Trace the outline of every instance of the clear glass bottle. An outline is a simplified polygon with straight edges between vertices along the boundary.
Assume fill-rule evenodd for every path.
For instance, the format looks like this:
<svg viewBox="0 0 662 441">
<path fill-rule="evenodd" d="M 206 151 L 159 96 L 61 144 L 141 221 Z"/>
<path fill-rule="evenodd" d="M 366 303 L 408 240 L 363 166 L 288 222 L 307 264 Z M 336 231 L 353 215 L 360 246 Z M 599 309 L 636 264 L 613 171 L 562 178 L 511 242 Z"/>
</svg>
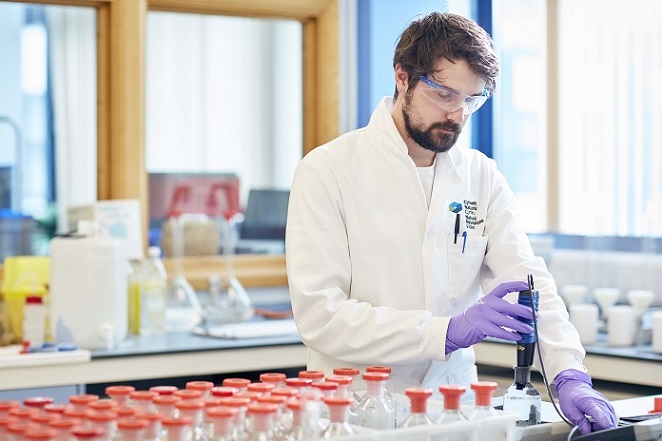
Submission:
<svg viewBox="0 0 662 441">
<path fill-rule="evenodd" d="M 113 386 L 109 386 L 105 388 L 105 394 L 109 397 L 115 402 L 119 405 L 129 405 L 130 394 L 135 391 L 135 387 L 127 385 L 115 385 Z"/>
<path fill-rule="evenodd" d="M 36 396 L 34 397 L 29 397 L 24 399 L 23 403 L 26 408 L 34 409 L 38 413 L 44 413 L 44 408 L 45 406 L 54 402 L 54 398 L 46 396 Z"/>
<path fill-rule="evenodd" d="M 146 422 L 147 424 L 144 430 L 144 441 L 162 441 L 162 435 L 163 435 L 161 423 L 162 415 L 155 412 L 141 412 L 138 414 L 138 418 Z"/>
<path fill-rule="evenodd" d="M 206 434 L 204 426 L 203 415 L 205 405 L 204 402 L 197 399 L 192 400 L 183 399 L 174 404 L 180 417 L 190 419 L 191 421 L 191 427 L 190 436 L 186 439 L 189 441 L 206 441 Z"/>
<path fill-rule="evenodd" d="M 249 417 L 251 422 L 250 427 L 251 428 L 248 439 L 250 441 L 275 441 L 274 424 L 278 407 L 277 405 L 268 403 L 259 403 L 255 402 L 247 405 L 247 414 Z"/>
<path fill-rule="evenodd" d="M 361 374 L 360 370 L 356 368 L 346 367 L 339 367 L 333 369 L 333 375 L 348 376 L 352 378 L 352 382 L 350 388 L 351 396 L 354 400 L 353 408 L 361 401 L 362 397 L 362 392 L 365 387 L 360 375 Z"/>
<path fill-rule="evenodd" d="M 251 382 L 251 380 L 246 378 L 226 378 L 222 380 L 222 386 L 227 387 L 232 387 L 238 389 L 238 391 L 245 391 L 247 387 Z"/>
<path fill-rule="evenodd" d="M 161 422 L 163 432 L 163 441 L 187 441 L 191 439 L 192 428 L 193 420 L 188 417 L 179 416 L 177 417 L 171 417 L 163 418 Z"/>
<path fill-rule="evenodd" d="M 496 382 L 488 381 L 479 381 L 471 383 L 470 387 L 475 393 L 475 406 L 468 420 L 474 421 L 500 415 L 492 406 L 492 393 L 498 388 L 498 384 Z"/>
<path fill-rule="evenodd" d="M 118 419 L 118 413 L 112 410 L 90 411 L 87 412 L 87 419 L 90 426 L 102 429 L 107 439 L 110 440 L 114 439 L 117 433 L 117 428 L 116 424 Z"/>
<path fill-rule="evenodd" d="M 155 412 L 155 408 L 153 403 L 153 399 L 159 394 L 157 392 L 146 390 L 137 390 L 130 393 L 129 398 L 129 403 L 136 408 L 138 413 L 151 413 Z"/>
<path fill-rule="evenodd" d="M 329 419 L 329 423 L 323 431 L 321 436 L 324 438 L 329 438 L 354 435 L 356 432 L 349 422 L 349 409 L 353 400 L 351 397 L 340 397 L 329 396 L 322 398 L 328 409 Z"/>
<path fill-rule="evenodd" d="M 99 400 L 101 398 L 95 394 L 77 394 L 69 396 L 69 403 L 76 409 L 87 410 L 89 403 Z"/>
<path fill-rule="evenodd" d="M 145 441 L 145 429 L 149 423 L 145 420 L 132 418 L 120 418 L 117 422 L 117 434 L 113 440 L 114 441 Z"/>
<path fill-rule="evenodd" d="M 201 397 L 202 400 L 209 398 L 211 395 L 210 391 L 214 387 L 214 383 L 210 381 L 190 381 L 186 383 L 185 388 L 188 390 L 197 390 L 202 392 Z"/>
<path fill-rule="evenodd" d="M 73 429 L 81 425 L 81 420 L 62 416 L 61 418 L 55 420 L 50 422 L 49 426 L 54 429 L 58 432 L 57 441 L 72 441 L 74 438 L 72 432 Z M 3 439 L 1 433 L 0 429 L 0 439 Z"/>
<path fill-rule="evenodd" d="M 357 425 L 374 429 L 385 430 L 391 429 L 395 427 L 395 409 L 386 401 L 385 394 L 385 384 L 388 378 L 388 374 L 380 372 L 364 372 L 363 377 L 367 387 L 366 394 L 356 408 L 357 414 Z"/>
<path fill-rule="evenodd" d="M 214 277 L 209 279 L 209 301 L 205 311 L 205 322 L 207 326 L 214 326 L 226 323 L 244 322 L 251 319 L 254 315 L 254 310 L 251 299 L 245 289 L 236 276 L 234 265 L 237 234 L 237 223 L 243 218 L 243 214 L 232 210 L 227 210 L 222 213 L 223 218 L 221 235 L 222 241 L 222 247 L 225 263 L 225 274 L 220 277 Z"/>
<path fill-rule="evenodd" d="M 166 270 L 161 260 L 161 248 L 153 246 L 148 248 L 147 253 L 147 257 L 143 263 L 137 268 L 136 279 L 138 298 L 138 302 L 136 315 L 138 324 L 138 331 L 140 336 L 149 336 L 162 335 L 165 331 L 166 304 L 168 289 L 168 282 Z"/>
<path fill-rule="evenodd" d="M 206 410 L 207 420 L 211 426 L 211 431 L 209 434 L 210 441 L 233 441 L 233 429 L 238 410 L 235 408 L 216 406 L 218 407 L 213 407 Z"/>
<path fill-rule="evenodd" d="M 288 432 L 289 421 L 284 420 L 289 413 L 289 412 L 286 406 L 287 397 L 283 396 L 264 395 L 257 398 L 256 402 L 261 403 L 268 403 L 276 405 L 277 409 L 274 418 L 272 430 L 275 439 L 280 440 L 284 440 Z"/>
<path fill-rule="evenodd" d="M 56 430 L 44 428 L 43 427 L 39 429 L 26 431 L 23 437 L 25 441 L 57 441 L 58 432 Z"/>
<path fill-rule="evenodd" d="M 454 385 L 439 385 L 439 392 L 444 396 L 443 405 L 443 411 L 434 423 L 439 424 L 447 424 L 459 421 L 467 421 L 468 419 L 461 410 L 460 406 L 461 400 L 461 396 L 466 392 L 466 388 L 461 385 Z"/>
<path fill-rule="evenodd" d="M 390 376 L 392 371 L 391 367 L 385 366 L 366 366 L 366 372 L 379 372 L 386 373 L 389 377 L 386 381 L 384 387 L 384 396 L 385 400 L 389 406 L 393 409 L 395 417 L 395 427 L 398 424 L 397 417 L 399 409 L 398 408 L 398 404 L 395 398 L 392 393 L 392 386 L 390 381 Z"/>
<path fill-rule="evenodd" d="M 159 395 L 153 398 L 153 402 L 157 412 L 161 414 L 164 417 L 173 417 L 177 414 L 175 404 L 182 399 L 181 398 L 173 395 Z"/>
<path fill-rule="evenodd" d="M 531 366 L 522 367 L 518 366 L 513 366 L 514 372 L 514 383 L 505 390 L 503 397 L 503 410 L 519 414 L 519 420 L 515 421 L 517 426 L 522 427 L 538 424 L 541 422 L 541 396 L 539 392 L 531 382 Z"/>
<path fill-rule="evenodd" d="M 353 398 L 349 409 L 349 422 L 353 424 L 356 420 L 356 406 L 357 404 L 355 396 L 352 392 L 353 376 L 337 375 L 331 375 L 326 377 L 325 381 L 329 382 L 333 382 L 337 384 L 336 397 L 348 397 Z"/>
<path fill-rule="evenodd" d="M 4 417 L 9 416 L 9 411 L 14 408 L 17 408 L 21 406 L 20 402 L 15 400 L 0 400 L 0 417 Z"/>
<path fill-rule="evenodd" d="M 252 402 L 249 398 L 245 398 L 234 396 L 230 397 L 219 398 L 219 406 L 224 407 L 232 408 L 237 410 L 233 426 L 233 432 L 232 436 L 234 441 L 243 441 L 248 439 L 247 420 L 246 414 L 248 405 Z"/>
<path fill-rule="evenodd" d="M 259 375 L 259 380 L 260 382 L 273 384 L 275 388 L 280 387 L 285 387 L 286 374 L 277 372 L 266 372 Z"/>
<path fill-rule="evenodd" d="M 405 428 L 417 426 L 433 425 L 434 423 L 427 414 L 427 407 L 428 399 L 433 395 L 433 390 L 429 388 L 417 387 L 413 387 L 405 389 L 405 395 L 410 399 L 410 412 L 399 425 L 400 428 Z"/>
<path fill-rule="evenodd" d="M 72 430 L 73 439 L 77 441 L 105 441 L 108 439 L 105 432 L 103 428 L 90 426 L 78 426 Z"/>
<path fill-rule="evenodd" d="M 186 216 L 173 212 L 167 222 L 170 227 L 174 268 L 174 276 L 169 286 L 168 294 L 166 302 L 165 321 L 166 332 L 188 332 L 192 330 L 201 322 L 203 315 L 202 305 L 195 290 L 185 277 L 183 268 L 184 246 L 184 226 Z"/>
</svg>

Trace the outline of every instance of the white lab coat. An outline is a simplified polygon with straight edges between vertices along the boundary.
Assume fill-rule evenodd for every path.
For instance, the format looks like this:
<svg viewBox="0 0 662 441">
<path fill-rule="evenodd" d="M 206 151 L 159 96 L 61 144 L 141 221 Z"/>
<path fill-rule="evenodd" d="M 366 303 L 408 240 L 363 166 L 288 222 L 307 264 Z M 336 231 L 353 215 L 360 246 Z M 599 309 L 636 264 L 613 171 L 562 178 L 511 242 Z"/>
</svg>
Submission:
<svg viewBox="0 0 662 441">
<path fill-rule="evenodd" d="M 432 197 L 429 208 L 416 168 L 390 114 L 393 98 L 385 98 L 377 107 L 367 127 L 346 134 L 310 152 L 297 167 L 291 190 L 286 233 L 286 257 L 291 299 L 296 324 L 302 340 L 309 349 L 308 368 L 330 373 L 334 367 L 385 365 L 392 367 L 391 382 L 396 393 L 412 386 L 427 386 L 436 391 L 439 384 L 466 384 L 476 380 L 475 356 L 472 348 L 456 351 L 447 357 L 444 350 L 449 316 L 460 313 L 501 282 L 526 279 L 531 272 L 540 295 L 539 318 L 540 343 L 549 380 L 562 370 L 569 368 L 583 370 L 582 361 L 585 353 L 543 260 L 534 256 L 529 241 L 516 217 L 514 196 L 494 162 L 478 151 L 454 147 L 449 152 L 437 155 Z M 462 203 L 460 235 L 454 244 L 455 215 L 449 211 L 449 204 L 455 201 Z M 516 355 L 513 343 L 513 364 Z"/>
</svg>

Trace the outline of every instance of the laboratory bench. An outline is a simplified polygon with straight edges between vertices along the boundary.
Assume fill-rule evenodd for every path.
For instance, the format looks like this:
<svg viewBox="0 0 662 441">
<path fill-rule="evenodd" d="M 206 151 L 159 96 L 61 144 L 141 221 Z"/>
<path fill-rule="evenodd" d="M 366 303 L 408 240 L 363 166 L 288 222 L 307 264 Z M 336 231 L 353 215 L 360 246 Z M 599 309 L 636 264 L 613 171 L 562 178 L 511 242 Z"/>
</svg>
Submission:
<svg viewBox="0 0 662 441">
<path fill-rule="evenodd" d="M 201 336 L 190 333 L 169 333 L 158 337 L 130 337 L 112 350 L 90 350 L 87 358 L 58 361 L 54 363 L 40 362 L 33 365 L 15 365 L 4 363 L 0 354 L 0 391 L 72 385 L 108 383 L 148 379 L 193 377 L 254 371 L 263 371 L 280 369 L 303 368 L 307 360 L 307 349 L 296 334 L 227 339 Z M 584 363 L 595 381 L 599 380 L 651 387 L 662 388 L 662 354 L 653 353 L 650 346 L 639 346 L 623 348 L 608 347 L 604 334 L 596 344 L 585 346 L 587 353 Z M 482 368 L 501 368 L 507 379 L 512 373 L 512 366 L 515 360 L 515 350 L 512 343 L 495 339 L 488 339 L 474 346 L 480 374 Z M 258 287 L 247 290 L 255 305 L 266 308 L 282 306 L 290 300 L 287 287 Z"/>
</svg>

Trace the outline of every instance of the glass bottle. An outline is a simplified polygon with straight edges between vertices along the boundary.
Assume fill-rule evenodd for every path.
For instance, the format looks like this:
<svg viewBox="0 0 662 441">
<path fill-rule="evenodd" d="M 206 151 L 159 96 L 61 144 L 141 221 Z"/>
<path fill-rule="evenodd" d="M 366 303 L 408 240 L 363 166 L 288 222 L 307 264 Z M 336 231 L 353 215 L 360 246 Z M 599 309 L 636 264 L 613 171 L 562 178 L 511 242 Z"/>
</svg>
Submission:
<svg viewBox="0 0 662 441">
<path fill-rule="evenodd" d="M 29 397 L 24 399 L 23 403 L 26 408 L 35 409 L 39 413 L 44 413 L 44 408 L 45 406 L 54 402 L 54 398 L 45 396 L 36 396 L 34 397 Z"/>
<path fill-rule="evenodd" d="M 90 426 L 80 426 L 76 427 L 72 430 L 72 434 L 75 440 L 80 441 L 105 441 L 109 438 L 106 438 L 106 434 L 103 428 Z"/>
<path fill-rule="evenodd" d="M 185 388 L 188 390 L 197 390 L 202 392 L 201 399 L 208 399 L 211 395 L 210 391 L 214 387 L 214 383 L 209 381 L 190 381 L 186 383 Z"/>
<path fill-rule="evenodd" d="M 135 391 L 135 387 L 127 385 L 116 385 L 114 386 L 109 386 L 105 388 L 105 394 L 109 397 L 115 402 L 119 405 L 128 405 L 129 403 L 130 394 Z"/>
<path fill-rule="evenodd" d="M 324 438 L 347 436 L 354 435 L 355 431 L 351 426 L 349 422 L 349 410 L 353 399 L 350 397 L 340 397 L 328 396 L 323 398 L 324 403 L 328 409 L 329 419 L 329 423 L 323 431 L 321 436 Z"/>
<path fill-rule="evenodd" d="M 161 423 L 163 431 L 163 441 L 188 441 L 191 436 L 193 420 L 189 417 L 178 416 L 180 417 L 167 417 L 162 419 Z"/>
<path fill-rule="evenodd" d="M 4 417 L 9 416 L 9 411 L 14 408 L 17 408 L 21 406 L 20 402 L 15 400 L 0 400 L 0 417 Z"/>
<path fill-rule="evenodd" d="M 500 415 L 492 406 L 492 395 L 499 385 L 495 382 L 489 381 L 479 381 L 471 383 L 470 387 L 475 393 L 475 406 L 469 418 L 471 421 L 479 420 Z"/>
<path fill-rule="evenodd" d="M 77 394 L 69 396 L 69 403 L 76 409 L 87 410 L 89 403 L 99 400 L 101 398 L 95 394 Z"/>
<path fill-rule="evenodd" d="M 250 427 L 251 427 L 248 439 L 250 441 L 275 441 L 274 426 L 274 422 L 278 406 L 270 403 L 259 403 L 255 402 L 248 405 L 247 408 L 247 414 L 251 421 Z"/>
<path fill-rule="evenodd" d="M 387 430 L 395 427 L 395 409 L 386 401 L 385 394 L 385 383 L 388 378 L 388 374 L 381 372 L 364 372 L 363 377 L 367 387 L 366 394 L 356 408 L 357 414 L 357 425 L 374 429 Z"/>
<path fill-rule="evenodd" d="M 338 383 L 333 382 L 329 381 L 323 381 L 321 382 L 313 383 L 313 387 L 321 392 L 320 398 L 321 402 L 320 404 L 324 402 L 324 398 L 329 397 L 335 397 L 338 387 Z M 320 417 L 327 420 L 330 418 L 328 406 L 323 406 L 323 404 L 320 408 Z"/>
<path fill-rule="evenodd" d="M 161 248 L 153 246 L 148 248 L 146 260 L 138 267 L 136 275 L 137 284 L 138 301 L 136 317 L 137 317 L 139 335 L 144 336 L 150 336 L 161 335 L 165 332 L 166 308 L 167 295 L 168 291 L 168 282 L 166 270 L 161 260 Z"/>
<path fill-rule="evenodd" d="M 437 424 L 446 424 L 458 421 L 467 421 L 468 419 L 461 410 L 460 407 L 461 396 L 466 392 L 466 388 L 461 385 L 440 385 L 439 390 L 445 399 L 443 400 L 444 406 L 441 414 L 435 422 Z"/>
<path fill-rule="evenodd" d="M 139 413 L 151 413 L 155 412 L 155 408 L 153 403 L 153 399 L 158 396 L 157 392 L 146 390 L 137 390 L 130 393 L 129 398 L 129 403 L 135 407 Z"/>
<path fill-rule="evenodd" d="M 274 418 L 272 430 L 274 438 L 278 440 L 284 440 L 288 432 L 289 421 L 285 419 L 289 412 L 286 406 L 287 397 L 283 396 L 264 395 L 257 398 L 256 402 L 261 403 L 268 403 L 276 405 L 277 409 Z"/>
<path fill-rule="evenodd" d="M 167 221 L 170 227 L 172 242 L 172 248 L 174 268 L 174 276 L 170 284 L 166 303 L 165 320 L 166 331 L 173 332 L 188 332 L 194 329 L 202 320 L 202 306 L 198 297 L 197 293 L 185 277 L 182 262 L 184 255 L 184 231 L 185 215 L 181 215 L 174 213 Z"/>
<path fill-rule="evenodd" d="M 212 397 L 217 398 L 230 397 L 234 395 L 235 393 L 239 391 L 237 388 L 224 386 L 214 386 L 210 391 Z"/>
<path fill-rule="evenodd" d="M 117 435 L 114 439 L 114 441 L 145 441 L 145 429 L 149 423 L 145 420 L 132 418 L 120 418 L 117 422 Z"/>
<path fill-rule="evenodd" d="M 204 441 L 206 437 L 203 418 L 204 402 L 200 400 L 191 400 L 183 399 L 174 404 L 180 417 L 190 419 L 191 431 L 190 435 L 187 439 L 190 441 Z"/>
<path fill-rule="evenodd" d="M 434 423 L 427 414 L 427 405 L 428 399 L 433 395 L 433 390 L 429 388 L 417 387 L 414 387 L 405 389 L 405 395 L 410 399 L 410 410 L 409 414 L 399 425 L 400 428 L 405 428 L 417 426 L 433 425 Z"/>
<path fill-rule="evenodd" d="M 531 373 L 531 366 L 517 366 L 513 366 L 514 372 L 514 383 L 505 390 L 503 397 L 503 410 L 516 413 L 520 416 L 516 422 L 516 426 L 523 427 L 541 423 L 541 396 L 539 392 L 530 381 Z"/>
<path fill-rule="evenodd" d="M 31 430 L 35 430 L 39 429 L 39 425 L 31 422 L 23 421 L 14 422 L 7 425 L 6 430 L 7 435 L 6 439 L 11 440 L 23 441 L 23 436 L 27 431 Z"/>
<path fill-rule="evenodd" d="M 392 387 L 391 383 L 389 379 L 387 379 L 384 385 L 384 396 L 385 400 L 389 406 L 393 409 L 396 420 L 395 421 L 396 427 L 398 423 L 397 418 L 398 412 L 398 408 L 397 402 L 395 398 L 392 393 Z M 389 366 L 368 366 L 366 368 L 366 372 L 379 372 L 386 373 L 390 377 L 392 370 Z"/>
<path fill-rule="evenodd" d="M 61 418 L 61 416 L 56 414 L 51 413 L 47 413 L 36 413 L 31 416 L 32 422 L 38 425 L 43 429 L 46 428 L 50 428 L 50 422 Z"/>
<path fill-rule="evenodd" d="M 207 420 L 211 425 L 211 430 L 209 438 L 212 441 L 232 441 L 233 427 L 238 411 L 236 408 L 224 407 L 213 407 L 206 410 Z"/>
<path fill-rule="evenodd" d="M 164 417 L 171 417 L 175 416 L 176 412 L 175 404 L 182 399 L 181 398 L 173 395 L 159 395 L 153 398 L 153 402 L 157 412 L 159 413 Z"/>
<path fill-rule="evenodd" d="M 71 441 L 73 438 L 72 430 L 77 427 L 81 426 L 82 421 L 78 419 L 65 417 L 60 418 L 50 422 L 49 426 L 54 429 L 58 432 L 57 441 Z"/>
<path fill-rule="evenodd" d="M 161 423 L 162 415 L 155 412 L 139 412 L 138 418 L 146 422 L 147 423 L 144 430 L 144 441 L 162 441 L 162 435 L 163 435 Z"/>
<path fill-rule="evenodd" d="M 90 426 L 102 429 L 107 439 L 113 439 L 116 435 L 116 425 L 118 418 L 117 412 L 110 410 L 103 411 L 87 411 L 87 419 Z"/>
<path fill-rule="evenodd" d="M 323 382 L 325 377 L 325 375 L 324 371 L 318 370 L 305 370 L 298 373 L 298 377 L 304 379 L 309 379 L 313 382 L 311 383 Z"/>
<path fill-rule="evenodd" d="M 238 389 L 238 391 L 245 391 L 247 387 L 251 382 L 251 380 L 244 378 L 226 378 L 222 380 L 222 386 L 227 387 L 232 387 Z"/>
<path fill-rule="evenodd" d="M 364 384 L 360 376 L 360 370 L 356 368 L 346 367 L 339 367 L 333 369 L 333 375 L 346 376 L 351 377 L 352 379 L 350 390 L 351 396 L 354 400 L 353 408 L 355 408 L 357 403 L 361 402 L 362 394 L 361 392 L 364 388 Z"/>
<path fill-rule="evenodd" d="M 270 383 L 274 385 L 274 387 L 284 387 L 286 378 L 286 374 L 277 372 L 267 372 L 259 374 L 259 381 L 265 383 Z"/>
<path fill-rule="evenodd" d="M 236 276 L 234 266 L 237 230 L 237 223 L 243 218 L 243 214 L 233 210 L 227 210 L 222 213 L 223 217 L 222 230 L 222 247 L 225 263 L 225 274 L 221 277 L 210 278 L 209 295 L 209 301 L 205 313 L 206 325 L 210 327 L 226 323 L 244 322 L 251 319 L 254 315 L 254 310 L 251 299 L 245 289 Z"/>
<path fill-rule="evenodd" d="M 30 430 L 25 432 L 24 437 L 25 441 L 56 441 L 58 434 L 57 430 L 44 428 L 42 428 L 35 430 Z"/>
<path fill-rule="evenodd" d="M 177 392 L 178 388 L 179 387 L 174 386 L 164 385 L 160 385 L 156 386 L 149 387 L 149 391 L 155 392 L 159 395 L 173 395 L 176 390 Z"/>
<path fill-rule="evenodd" d="M 331 375 L 326 377 L 325 381 L 329 382 L 333 382 L 337 384 L 336 397 L 348 397 L 353 398 L 349 408 L 349 422 L 353 424 L 356 420 L 356 407 L 357 403 L 351 389 L 353 382 L 353 376 L 337 375 Z"/>
<path fill-rule="evenodd" d="M 10 438 L 7 431 L 7 427 L 12 424 L 15 424 L 20 422 L 18 418 L 14 416 L 6 415 L 0 415 L 0 439 L 6 440 Z"/>
<path fill-rule="evenodd" d="M 237 410 L 237 412 L 233 426 L 233 435 L 232 433 L 233 440 L 242 441 L 248 439 L 247 422 L 246 414 L 248 405 L 252 402 L 249 398 L 245 398 L 234 396 L 230 397 L 219 398 L 219 406 L 233 408 Z"/>
</svg>

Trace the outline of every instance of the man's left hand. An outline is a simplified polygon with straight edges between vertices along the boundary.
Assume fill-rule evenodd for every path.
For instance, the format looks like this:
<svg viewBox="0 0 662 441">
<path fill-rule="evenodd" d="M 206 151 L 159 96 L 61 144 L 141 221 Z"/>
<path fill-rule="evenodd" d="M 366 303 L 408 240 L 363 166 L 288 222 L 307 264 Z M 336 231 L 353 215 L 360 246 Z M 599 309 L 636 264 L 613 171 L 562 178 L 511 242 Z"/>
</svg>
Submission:
<svg viewBox="0 0 662 441">
<path fill-rule="evenodd" d="M 561 409 L 564 415 L 574 424 L 578 426 L 581 433 L 585 434 L 595 431 L 616 427 L 618 419 L 614 409 L 606 397 L 593 389 L 591 379 L 588 374 L 572 369 L 568 369 L 558 374 L 555 379 L 556 388 Z M 588 420 L 589 415 L 593 421 Z"/>
</svg>

